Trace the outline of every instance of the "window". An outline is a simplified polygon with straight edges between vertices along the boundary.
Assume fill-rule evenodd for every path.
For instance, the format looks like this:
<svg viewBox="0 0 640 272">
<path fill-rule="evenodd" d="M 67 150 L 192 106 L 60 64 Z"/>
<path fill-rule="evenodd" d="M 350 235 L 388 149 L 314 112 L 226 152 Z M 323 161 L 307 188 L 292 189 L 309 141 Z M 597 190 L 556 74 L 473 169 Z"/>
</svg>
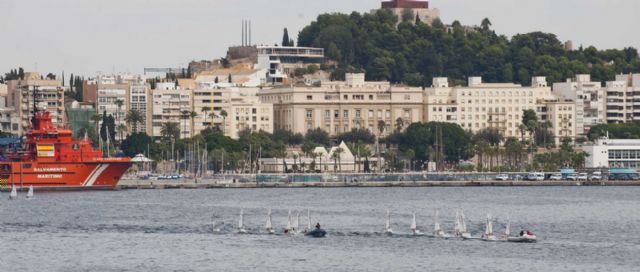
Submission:
<svg viewBox="0 0 640 272">
<path fill-rule="evenodd" d="M 312 119 L 313 117 L 313 110 L 306 110 L 306 118 L 308 119 Z"/>
<path fill-rule="evenodd" d="M 361 118 L 361 110 L 359 109 L 358 108 L 355 112 L 355 117 L 357 118 Z"/>
<path fill-rule="evenodd" d="M 344 110 L 343 113 L 343 118 L 348 118 L 349 116 L 349 111 L 348 110 Z"/>
<path fill-rule="evenodd" d="M 339 118 L 339 110 L 334 110 L 334 118 L 337 119 Z"/>
<path fill-rule="evenodd" d="M 307 100 L 312 100 L 313 99 L 311 95 L 308 95 L 306 96 Z"/>
<path fill-rule="evenodd" d="M 330 119 L 331 115 L 331 114 L 330 110 L 325 110 L 325 117 L 326 119 Z"/>
<path fill-rule="evenodd" d="M 374 111 L 373 110 L 369 110 L 368 112 L 368 116 L 369 118 L 373 118 L 374 116 Z"/>
</svg>

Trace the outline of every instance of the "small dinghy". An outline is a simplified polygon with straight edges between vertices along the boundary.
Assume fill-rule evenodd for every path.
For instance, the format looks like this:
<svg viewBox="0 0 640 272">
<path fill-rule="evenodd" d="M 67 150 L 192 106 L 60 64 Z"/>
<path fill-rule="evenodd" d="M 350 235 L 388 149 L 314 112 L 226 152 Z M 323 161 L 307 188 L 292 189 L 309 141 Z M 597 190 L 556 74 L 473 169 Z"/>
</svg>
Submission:
<svg viewBox="0 0 640 272">
<path fill-rule="evenodd" d="M 445 237 L 445 234 L 440 225 L 438 215 L 439 217 L 439 210 L 437 209 L 435 210 L 434 221 L 434 234 L 432 234 L 436 237 Z"/>
<path fill-rule="evenodd" d="M 471 235 L 467 228 L 467 226 L 465 220 L 464 212 L 461 210 L 460 209 L 459 218 L 460 222 L 459 220 L 461 230 L 460 237 L 464 238 L 465 239 L 471 238 Z"/>
<path fill-rule="evenodd" d="M 393 234 L 393 230 L 391 229 L 390 216 L 390 212 L 388 209 L 386 212 L 386 219 L 384 233 L 387 235 L 391 235 Z"/>
<path fill-rule="evenodd" d="M 240 217 L 238 227 L 238 233 L 241 234 L 245 234 L 249 232 L 244 228 L 244 224 L 243 220 L 244 216 L 243 209 L 241 209 L 240 213 Z"/>
<path fill-rule="evenodd" d="M 9 198 L 11 200 L 13 200 L 17 198 L 17 189 L 15 185 L 13 185 L 10 193 Z"/>
<path fill-rule="evenodd" d="M 292 219 L 291 210 L 288 211 L 288 216 L 287 225 L 285 229 L 284 230 L 284 234 L 292 234 L 293 232 L 293 226 Z"/>
<path fill-rule="evenodd" d="M 493 227 L 492 220 L 490 214 L 487 214 L 487 216 L 485 226 L 485 231 L 482 236 L 481 239 L 487 241 L 495 241 L 497 240 L 495 235 L 493 231 Z"/>
<path fill-rule="evenodd" d="M 218 233 L 222 230 L 217 226 L 217 222 L 215 220 L 215 214 L 213 214 L 212 217 L 212 223 L 211 221 L 212 226 L 212 230 L 214 233 Z"/>
<path fill-rule="evenodd" d="M 413 215 L 412 220 L 410 227 L 410 229 L 412 233 L 412 235 L 416 236 L 423 235 L 423 234 L 417 227 L 416 214 L 414 211 Z"/>
<path fill-rule="evenodd" d="M 537 242 L 537 238 L 535 234 L 532 232 L 528 230 L 523 230 L 518 237 L 508 237 L 507 240 L 508 242 L 521 243 L 533 243 Z"/>
<path fill-rule="evenodd" d="M 306 236 L 314 238 L 322 238 L 326 236 L 327 232 L 321 228 L 320 224 L 318 223 L 317 222 L 315 229 L 308 232 L 304 235 Z"/>
<path fill-rule="evenodd" d="M 26 199 L 32 199 L 34 195 L 34 190 L 32 185 L 30 185 L 29 188 L 28 192 L 26 196 Z"/>
<path fill-rule="evenodd" d="M 265 229 L 268 234 L 275 234 L 275 232 L 273 228 L 272 227 L 272 216 L 271 209 L 268 210 L 266 225 L 265 223 Z"/>
</svg>

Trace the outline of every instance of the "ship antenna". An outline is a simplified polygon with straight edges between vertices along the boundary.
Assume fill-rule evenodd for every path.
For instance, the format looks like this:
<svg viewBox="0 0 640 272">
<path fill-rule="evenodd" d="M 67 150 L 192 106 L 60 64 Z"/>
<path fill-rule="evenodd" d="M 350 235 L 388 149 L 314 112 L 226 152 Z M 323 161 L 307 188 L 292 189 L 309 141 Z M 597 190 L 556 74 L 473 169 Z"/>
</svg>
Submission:
<svg viewBox="0 0 640 272">
<path fill-rule="evenodd" d="M 38 111 L 37 106 L 37 95 L 36 97 L 37 89 L 38 86 L 33 85 L 33 110 L 32 125 L 35 130 L 37 127 L 38 122 L 36 116 Z"/>
</svg>

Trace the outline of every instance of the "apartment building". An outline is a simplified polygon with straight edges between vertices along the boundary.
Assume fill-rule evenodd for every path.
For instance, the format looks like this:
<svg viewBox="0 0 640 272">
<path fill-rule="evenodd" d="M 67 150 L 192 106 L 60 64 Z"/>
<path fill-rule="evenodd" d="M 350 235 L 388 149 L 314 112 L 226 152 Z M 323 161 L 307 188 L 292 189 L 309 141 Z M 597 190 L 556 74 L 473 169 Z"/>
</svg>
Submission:
<svg viewBox="0 0 640 272">
<path fill-rule="evenodd" d="M 604 91 L 606 94 L 606 119 L 607 123 L 623 123 L 635 121 L 640 121 L 640 74 L 631 74 L 627 75 L 617 75 L 615 81 L 606 82 Z"/>
<path fill-rule="evenodd" d="M 192 121 L 190 114 L 193 110 L 192 96 L 193 92 L 190 90 L 183 90 L 175 87 L 175 83 L 158 83 L 156 89 L 151 91 L 151 102 L 151 136 L 159 137 L 162 136 L 162 128 L 164 124 L 169 123 L 177 124 L 180 131 L 180 138 L 189 138 L 193 136 Z"/>
<path fill-rule="evenodd" d="M 318 86 L 296 86 L 261 90 L 258 94 L 262 102 L 273 104 L 273 112 L 274 128 L 289 130 L 295 133 L 305 134 L 308 130 L 320 128 L 332 135 L 337 135 L 358 128 L 369 129 L 372 133 L 379 134 L 378 124 L 384 121 L 384 135 L 391 134 L 399 122 L 405 127 L 412 122 L 421 122 L 423 113 L 422 98 L 422 88 L 402 87 L 391 86 L 389 82 L 366 82 L 364 74 L 346 74 L 346 81 L 323 82 Z"/>
<path fill-rule="evenodd" d="M 125 116 L 130 106 L 129 104 L 130 88 L 129 84 L 102 84 L 98 83 L 97 88 L 97 107 L 96 107 L 98 114 L 106 114 L 106 116 L 113 116 L 115 120 L 115 125 L 117 129 L 121 125 L 126 125 Z M 120 133 L 116 133 L 116 140 L 120 140 Z M 117 103 L 123 103 L 120 105 Z"/>
<path fill-rule="evenodd" d="M 198 134 L 201 131 L 209 127 L 217 127 L 227 136 L 236 139 L 240 131 L 247 129 L 254 131 L 263 131 L 273 133 L 273 105 L 266 103 L 262 103 L 257 96 L 258 88 L 241 88 L 237 87 L 219 88 L 208 87 L 200 83 L 200 88 L 193 91 L 193 110 L 197 115 L 194 120 L 194 134 Z"/>
<path fill-rule="evenodd" d="M 522 123 L 523 110 L 535 110 L 542 121 L 550 120 L 556 136 L 556 144 L 563 136 L 575 138 L 575 109 L 574 102 L 554 96 L 544 77 L 533 77 L 532 86 L 523 86 L 511 83 L 483 83 L 481 77 L 470 77 L 466 87 L 461 86 L 449 87 L 448 78 L 434 78 L 432 87 L 424 90 L 424 122 L 449 122 L 458 124 L 464 129 L 475 133 L 483 129 L 491 128 L 499 131 L 506 137 L 522 137 L 521 131 L 519 127 Z"/>
<path fill-rule="evenodd" d="M 575 80 L 567 79 L 566 82 L 553 84 L 553 93 L 567 100 L 571 100 L 575 101 L 575 113 L 576 119 L 575 126 L 576 132 L 578 137 L 586 137 L 591 127 L 606 122 L 606 107 L 605 99 L 606 95 L 601 83 L 591 81 L 591 75 L 576 75 Z"/>
<path fill-rule="evenodd" d="M 27 72 L 22 80 L 11 80 L 7 82 L 7 106 L 13 108 L 19 119 L 18 127 L 19 135 L 23 135 L 31 125 L 31 119 L 33 116 L 34 104 L 39 111 L 49 111 L 52 117 L 52 121 L 54 125 L 64 125 L 64 90 L 60 81 L 44 79 L 36 72 Z"/>
</svg>

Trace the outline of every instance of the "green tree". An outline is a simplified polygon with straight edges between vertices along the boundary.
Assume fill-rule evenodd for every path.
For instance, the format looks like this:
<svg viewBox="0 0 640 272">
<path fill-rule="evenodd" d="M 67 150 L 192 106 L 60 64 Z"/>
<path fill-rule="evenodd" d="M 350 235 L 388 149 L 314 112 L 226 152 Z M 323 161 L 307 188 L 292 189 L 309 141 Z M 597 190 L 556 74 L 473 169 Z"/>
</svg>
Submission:
<svg viewBox="0 0 640 272">
<path fill-rule="evenodd" d="M 137 110 L 133 109 L 130 109 L 128 113 L 127 113 L 125 117 L 125 121 L 128 125 L 132 126 L 134 132 L 139 132 L 138 129 L 138 124 L 140 124 L 144 122 L 144 118 L 141 112 Z"/>
</svg>

